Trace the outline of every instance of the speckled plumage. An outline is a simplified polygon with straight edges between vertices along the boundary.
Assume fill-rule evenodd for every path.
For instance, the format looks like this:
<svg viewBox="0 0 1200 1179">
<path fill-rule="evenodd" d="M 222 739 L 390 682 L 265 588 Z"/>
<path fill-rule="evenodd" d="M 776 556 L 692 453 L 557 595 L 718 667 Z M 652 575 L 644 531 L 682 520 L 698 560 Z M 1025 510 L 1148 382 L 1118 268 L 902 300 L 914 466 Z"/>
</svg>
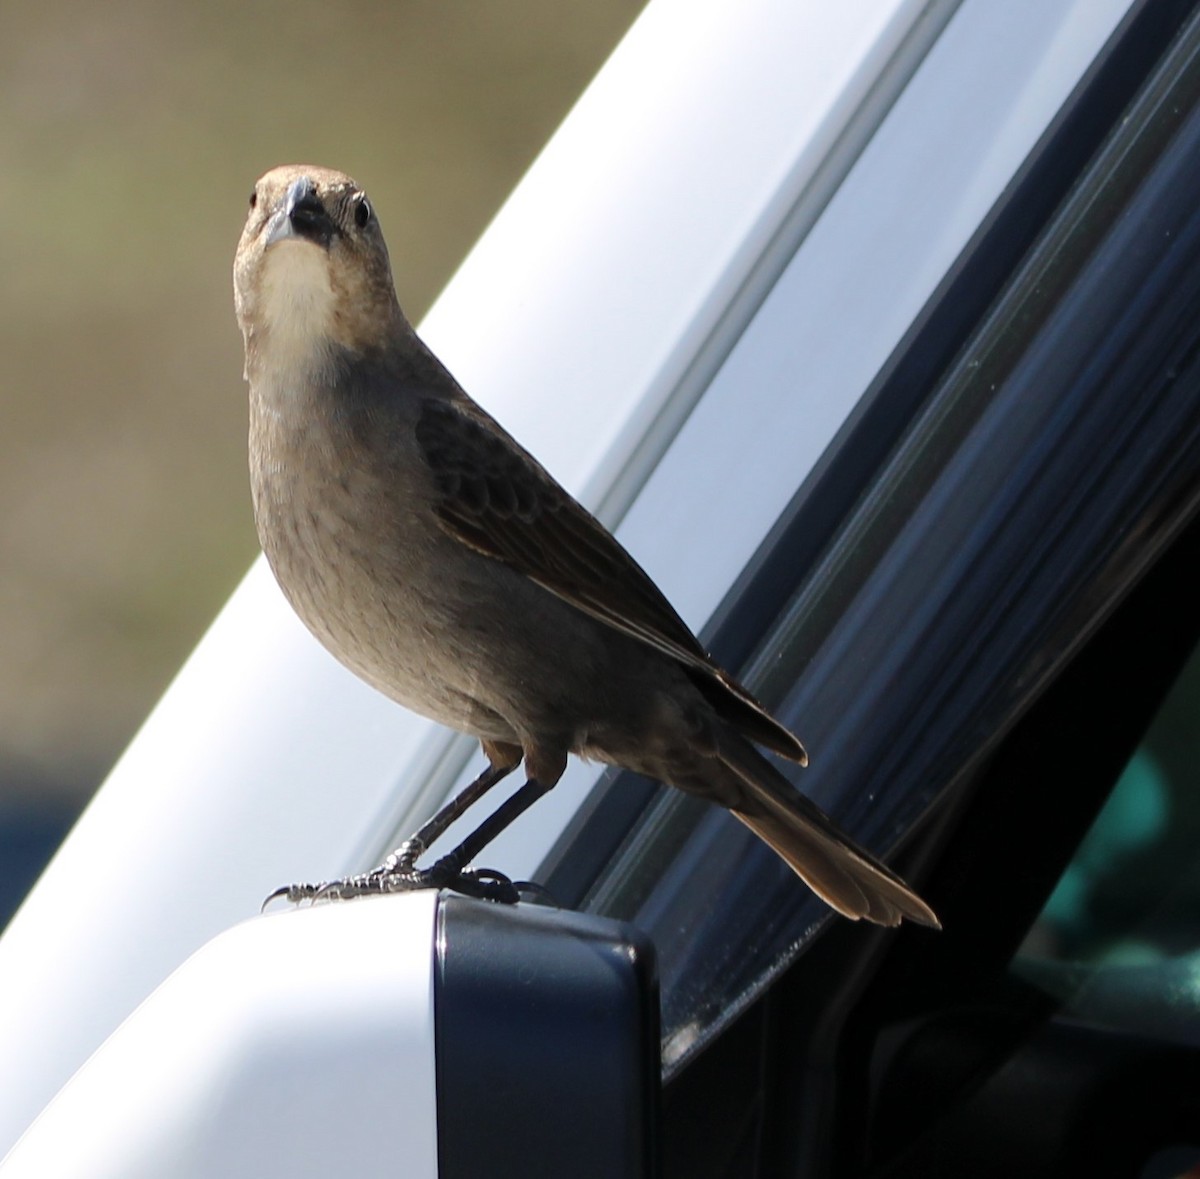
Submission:
<svg viewBox="0 0 1200 1179">
<path fill-rule="evenodd" d="M 895 925 L 903 917 L 936 925 L 932 912 L 898 878 L 848 839 L 753 748 L 751 740 L 803 764 L 805 751 L 741 686 L 714 664 L 647 575 L 614 539 L 466 394 L 416 336 L 397 303 L 385 243 L 366 197 L 348 176 L 315 166 L 277 168 L 258 181 L 235 263 L 235 304 L 245 341 L 250 400 L 250 463 L 256 522 L 264 550 L 283 591 L 306 625 L 339 660 L 398 703 L 479 738 L 494 764 L 523 756 L 527 774 L 547 788 L 559 780 L 569 752 L 630 768 L 725 805 L 769 843 L 830 904 L 847 915 Z"/>
</svg>

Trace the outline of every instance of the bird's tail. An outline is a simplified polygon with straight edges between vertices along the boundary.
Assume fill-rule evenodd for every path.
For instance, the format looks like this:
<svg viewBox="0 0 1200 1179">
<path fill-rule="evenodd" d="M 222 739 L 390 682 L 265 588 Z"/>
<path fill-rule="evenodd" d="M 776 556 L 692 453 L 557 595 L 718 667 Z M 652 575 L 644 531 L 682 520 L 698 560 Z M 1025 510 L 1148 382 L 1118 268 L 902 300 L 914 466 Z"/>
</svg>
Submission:
<svg viewBox="0 0 1200 1179">
<path fill-rule="evenodd" d="M 840 913 L 854 920 L 863 918 L 881 925 L 896 926 L 905 918 L 932 928 L 941 928 L 935 913 L 897 875 L 846 836 L 824 812 L 801 794 L 753 747 L 732 733 L 727 733 L 718 750 L 719 759 L 735 774 L 745 788 L 746 808 L 732 807 L 733 813 L 781 856 L 819 897 Z"/>
</svg>

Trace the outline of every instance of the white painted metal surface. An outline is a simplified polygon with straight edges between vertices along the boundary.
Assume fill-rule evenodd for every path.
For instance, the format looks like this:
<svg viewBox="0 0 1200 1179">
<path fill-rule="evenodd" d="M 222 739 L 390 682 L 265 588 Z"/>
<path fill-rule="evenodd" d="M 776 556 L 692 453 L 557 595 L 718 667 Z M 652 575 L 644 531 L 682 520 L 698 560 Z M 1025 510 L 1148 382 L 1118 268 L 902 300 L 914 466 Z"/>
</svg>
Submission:
<svg viewBox="0 0 1200 1179">
<path fill-rule="evenodd" d="M 572 489 L 597 506 L 693 625 L 699 628 L 1120 18 L 1127 0 L 864 0 L 849 7 L 797 0 L 654 0 L 510 200 L 426 320 L 424 335 L 465 384 Z M 221 615 L 0 941 L 0 1152 L 6 1148 L 100 1042 L 189 952 L 254 909 L 274 885 L 367 868 L 396 832 L 452 788 L 471 746 L 394 707 L 342 671 L 294 621 L 260 562 Z M 575 765 L 556 791 L 502 838 L 488 864 L 527 876 L 580 800 L 595 771 Z M 388 194 L 373 194 L 386 227 Z"/>
<path fill-rule="evenodd" d="M 272 1175 L 297 1179 L 402 1174 L 409 1179 L 437 1179 L 432 947 L 437 897 L 427 892 L 291 912 L 234 926 L 191 957 L 130 1016 L 55 1098 L 0 1166 L 4 1179 L 254 1179 Z"/>
</svg>

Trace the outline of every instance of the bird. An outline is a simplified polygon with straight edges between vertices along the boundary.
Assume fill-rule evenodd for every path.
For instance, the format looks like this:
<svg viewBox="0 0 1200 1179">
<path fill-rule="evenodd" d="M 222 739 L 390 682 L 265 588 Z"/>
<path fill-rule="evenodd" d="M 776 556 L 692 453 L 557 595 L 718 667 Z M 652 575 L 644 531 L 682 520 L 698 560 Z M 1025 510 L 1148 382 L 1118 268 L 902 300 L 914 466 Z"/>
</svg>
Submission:
<svg viewBox="0 0 1200 1179">
<path fill-rule="evenodd" d="M 397 703 L 477 739 L 488 762 L 481 775 L 373 871 L 326 885 L 290 885 L 275 895 L 340 898 L 417 887 L 446 887 L 495 900 L 515 900 L 518 890 L 504 874 L 470 866 L 489 841 L 558 782 L 572 754 L 639 773 L 724 807 L 771 847 L 820 898 L 844 916 L 894 927 L 904 919 L 938 929 L 936 914 L 903 880 L 846 834 L 776 768 L 759 747 L 801 766 L 809 760 L 801 742 L 713 660 L 644 570 L 615 538 L 464 390 L 416 333 L 401 309 L 377 212 L 360 185 L 343 172 L 314 165 L 286 165 L 269 170 L 255 183 L 234 263 L 234 298 L 249 389 L 249 466 L 254 515 L 262 549 L 285 597 L 310 631 L 346 667 Z M 526 782 L 452 852 L 424 870 L 416 864 L 434 840 L 522 762 Z"/>
</svg>

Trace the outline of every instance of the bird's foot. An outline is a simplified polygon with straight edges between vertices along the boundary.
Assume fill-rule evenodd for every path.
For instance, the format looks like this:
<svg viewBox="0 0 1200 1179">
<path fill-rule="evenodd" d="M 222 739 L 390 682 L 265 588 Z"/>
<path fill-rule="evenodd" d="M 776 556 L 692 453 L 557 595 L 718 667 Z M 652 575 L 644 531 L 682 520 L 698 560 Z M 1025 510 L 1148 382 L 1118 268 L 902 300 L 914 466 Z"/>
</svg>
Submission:
<svg viewBox="0 0 1200 1179">
<path fill-rule="evenodd" d="M 428 887 L 415 868 L 399 868 L 386 862 L 370 872 L 337 880 L 318 883 L 298 883 L 281 887 L 270 894 L 263 903 L 263 911 L 274 902 L 281 899 L 290 904 L 315 903 L 328 900 L 338 900 L 370 895 L 379 895 Z"/>
<path fill-rule="evenodd" d="M 554 903 L 551 894 L 541 885 L 533 881 L 519 880 L 515 881 L 503 873 L 493 869 L 483 868 L 459 871 L 452 875 L 447 875 L 441 883 L 429 883 L 430 887 L 447 888 L 463 895 L 505 904 L 517 904 L 525 893 L 545 897 L 550 903 Z M 435 865 L 429 872 L 437 870 Z"/>
<path fill-rule="evenodd" d="M 531 882 L 515 881 L 493 868 L 463 869 L 449 855 L 426 869 L 417 869 L 403 854 L 406 849 L 400 848 L 373 871 L 344 879 L 316 884 L 295 884 L 276 889 L 263 903 L 264 910 L 276 900 L 282 899 L 291 904 L 315 903 L 430 888 L 451 890 L 470 897 L 514 905 L 525 891 L 541 891 L 539 886 Z"/>
<path fill-rule="evenodd" d="M 486 868 L 468 869 L 463 866 L 460 856 L 453 852 L 437 861 L 427 869 L 414 870 L 423 887 L 445 888 L 467 896 L 505 904 L 517 904 L 522 892 L 537 889 L 536 885 L 521 881 L 516 882 L 500 871 Z"/>
</svg>

